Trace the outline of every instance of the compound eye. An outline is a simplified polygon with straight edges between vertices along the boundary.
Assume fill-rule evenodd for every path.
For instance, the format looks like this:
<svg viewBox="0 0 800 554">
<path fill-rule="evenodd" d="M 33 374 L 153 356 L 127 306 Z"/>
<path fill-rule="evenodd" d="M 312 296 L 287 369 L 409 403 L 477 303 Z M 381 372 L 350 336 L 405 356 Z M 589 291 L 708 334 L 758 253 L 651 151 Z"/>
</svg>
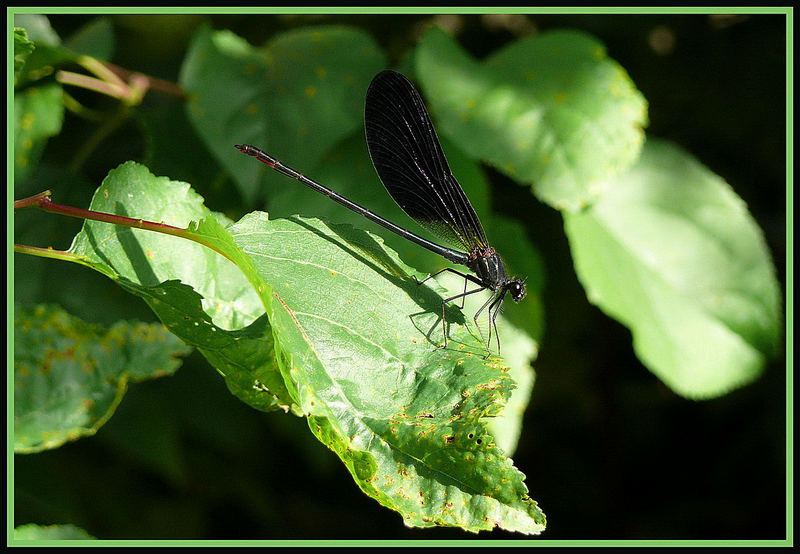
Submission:
<svg viewBox="0 0 800 554">
<path fill-rule="evenodd" d="M 523 299 L 526 293 L 525 287 L 522 281 L 518 280 L 513 280 L 510 284 L 509 288 L 512 298 L 516 303 Z"/>
</svg>

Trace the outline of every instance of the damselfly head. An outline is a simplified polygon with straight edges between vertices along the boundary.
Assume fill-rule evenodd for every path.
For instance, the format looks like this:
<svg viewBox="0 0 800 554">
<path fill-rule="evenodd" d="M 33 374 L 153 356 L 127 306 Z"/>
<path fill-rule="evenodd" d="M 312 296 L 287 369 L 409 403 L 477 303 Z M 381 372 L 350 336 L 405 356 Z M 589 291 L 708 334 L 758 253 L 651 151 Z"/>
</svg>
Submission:
<svg viewBox="0 0 800 554">
<path fill-rule="evenodd" d="M 510 293 L 512 298 L 515 302 L 519 302 L 525 297 L 526 293 L 524 282 L 520 278 L 515 278 L 510 280 L 506 286 L 506 288 Z"/>
</svg>

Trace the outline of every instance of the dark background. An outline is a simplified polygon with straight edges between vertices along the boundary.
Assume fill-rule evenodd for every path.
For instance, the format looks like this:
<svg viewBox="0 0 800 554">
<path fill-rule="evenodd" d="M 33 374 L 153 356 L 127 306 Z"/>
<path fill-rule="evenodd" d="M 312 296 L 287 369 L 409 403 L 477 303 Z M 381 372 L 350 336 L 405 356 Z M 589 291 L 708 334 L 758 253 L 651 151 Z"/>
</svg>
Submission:
<svg viewBox="0 0 800 554">
<path fill-rule="evenodd" d="M 549 520 L 545 539 L 782 539 L 786 529 L 786 359 L 775 359 L 757 382 L 715 400 L 696 402 L 677 397 L 633 356 L 630 332 L 589 304 L 575 276 L 560 214 L 535 200 L 529 190 L 488 169 L 495 208 L 533 223 L 528 234 L 542 254 L 547 269 L 546 332 L 535 367 L 538 378 L 514 461 Z M 194 353 L 174 377 L 131 386 L 117 412 L 97 435 L 46 453 L 15 457 L 15 523 L 74 523 L 99 538 L 254 539 L 367 539 L 524 538 L 498 531 L 473 535 L 454 529 L 406 529 L 399 516 L 361 493 L 337 457 L 312 437 L 303 418 L 256 412 L 230 395 L 222 380 L 200 355 Z M 786 181 L 786 25 L 784 15 L 727 16 L 683 15 L 531 15 L 510 17 L 437 16 L 439 22 L 457 30 L 458 41 L 474 56 L 482 57 L 522 35 L 563 27 L 585 30 L 599 38 L 649 101 L 649 134 L 677 142 L 727 181 L 746 203 L 764 233 L 785 291 Z M 193 26 L 209 18 L 217 29 L 227 28 L 258 45 L 279 31 L 305 25 L 339 23 L 357 26 L 372 34 L 396 63 L 413 45 L 424 24 L 436 15 L 229 16 L 114 16 L 116 43 L 113 63 L 175 82 Z M 132 122 L 87 160 L 82 173 L 93 187 L 119 162 L 141 158 L 145 145 Z M 61 136 L 52 139 L 43 157 L 56 160 L 86 130 L 67 116 Z M 64 38 L 95 16 L 50 16 L 53 27 Z M 228 192 L 207 204 L 245 210 Z M 153 318 L 142 305 L 139 318 Z"/>
</svg>

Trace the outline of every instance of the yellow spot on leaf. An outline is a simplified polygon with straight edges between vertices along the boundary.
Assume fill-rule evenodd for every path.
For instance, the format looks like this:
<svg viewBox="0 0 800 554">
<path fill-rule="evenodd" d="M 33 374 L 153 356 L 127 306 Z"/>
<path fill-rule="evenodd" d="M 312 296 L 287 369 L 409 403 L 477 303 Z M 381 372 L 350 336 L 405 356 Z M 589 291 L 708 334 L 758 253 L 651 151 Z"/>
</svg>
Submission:
<svg viewBox="0 0 800 554">
<path fill-rule="evenodd" d="M 20 122 L 20 127 L 24 130 L 30 129 L 33 124 L 35 120 L 35 115 L 32 113 L 26 113 L 22 118 Z"/>
<path fill-rule="evenodd" d="M 554 100 L 555 100 L 556 103 L 563 103 L 566 99 L 566 94 L 562 93 L 557 93 Z"/>
<path fill-rule="evenodd" d="M 318 66 L 315 70 L 317 77 L 321 79 L 326 77 L 327 73 L 327 70 L 322 66 Z"/>
<path fill-rule="evenodd" d="M 257 106 L 253 104 L 249 104 L 246 109 L 247 113 L 251 115 L 255 115 L 258 111 L 258 107 Z"/>
<path fill-rule="evenodd" d="M 312 86 L 308 86 L 305 90 L 305 94 L 308 98 L 312 98 L 316 93 L 316 88 Z"/>
</svg>

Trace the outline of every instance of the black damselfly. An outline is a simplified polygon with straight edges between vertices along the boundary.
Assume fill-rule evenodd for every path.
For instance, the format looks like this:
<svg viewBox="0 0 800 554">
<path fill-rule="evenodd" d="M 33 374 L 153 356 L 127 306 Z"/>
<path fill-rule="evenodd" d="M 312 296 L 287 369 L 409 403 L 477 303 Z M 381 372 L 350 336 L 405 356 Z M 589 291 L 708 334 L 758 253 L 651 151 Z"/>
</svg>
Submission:
<svg viewBox="0 0 800 554">
<path fill-rule="evenodd" d="M 463 309 L 466 296 L 488 289 L 493 293 L 472 318 L 479 331 L 478 318 L 487 307 L 490 323 L 487 350 L 491 342 L 491 331 L 493 326 L 499 352 L 500 344 L 495 320 L 507 293 L 518 303 L 525 295 L 524 282 L 518 278 L 509 278 L 499 254 L 489 244 L 482 226 L 473 208 L 450 169 L 421 96 L 407 78 L 398 72 L 387 70 L 378 74 L 372 81 L 366 94 L 365 113 L 366 140 L 372 162 L 384 186 L 398 205 L 421 226 L 449 243 L 463 247 L 466 252 L 445 247 L 430 241 L 387 220 L 280 162 L 257 147 L 246 145 L 235 145 L 240 151 L 256 158 L 275 170 L 298 181 L 393 232 L 455 263 L 468 267 L 475 275 L 466 274 L 451 268 L 445 268 L 423 280 L 420 284 L 444 271 L 449 271 L 465 279 L 464 292 L 442 300 L 442 321 L 446 346 L 445 304 L 461 298 Z M 467 291 L 467 282 L 479 285 L 476 289 Z"/>
</svg>

